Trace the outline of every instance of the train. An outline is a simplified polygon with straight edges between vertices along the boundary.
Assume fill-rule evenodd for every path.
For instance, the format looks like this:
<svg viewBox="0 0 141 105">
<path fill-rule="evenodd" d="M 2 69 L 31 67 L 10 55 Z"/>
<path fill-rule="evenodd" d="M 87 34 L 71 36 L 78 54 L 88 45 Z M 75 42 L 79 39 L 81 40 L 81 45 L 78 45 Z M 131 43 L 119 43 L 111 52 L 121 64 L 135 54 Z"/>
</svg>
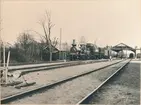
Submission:
<svg viewBox="0 0 141 105">
<path fill-rule="evenodd" d="M 91 43 L 81 44 L 79 46 L 75 46 L 77 45 L 73 43 L 71 49 L 70 47 L 69 59 L 72 60 L 83 60 L 98 59 L 106 59 L 107 58 L 108 59 L 109 58 L 109 54 L 107 54 L 105 53 L 106 49 L 106 48 L 97 47 L 96 45 Z"/>
</svg>

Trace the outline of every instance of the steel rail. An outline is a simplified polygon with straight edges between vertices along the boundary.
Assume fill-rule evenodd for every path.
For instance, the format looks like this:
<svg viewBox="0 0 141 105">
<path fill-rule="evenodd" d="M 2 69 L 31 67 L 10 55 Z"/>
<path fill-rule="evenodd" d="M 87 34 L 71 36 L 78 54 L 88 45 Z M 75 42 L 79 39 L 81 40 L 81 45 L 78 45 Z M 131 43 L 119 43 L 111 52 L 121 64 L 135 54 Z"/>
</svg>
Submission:
<svg viewBox="0 0 141 105">
<path fill-rule="evenodd" d="M 48 64 L 41 65 L 35 66 L 37 65 L 25 67 L 13 68 L 9 68 L 9 71 L 22 70 L 36 68 L 47 67 L 58 66 L 63 65 L 76 64 L 83 64 L 87 61 L 72 61 L 74 62 L 68 62 L 55 64 L 47 65 Z M 98 62 L 105 61 L 109 61 L 106 59 L 102 60 L 96 60 L 88 61 L 86 62 L 89 63 Z"/>
<path fill-rule="evenodd" d="M 1 99 L 1 103 L 4 104 L 5 104 L 18 99 L 29 95 L 32 94 L 34 94 L 40 91 L 44 91 L 42 90 L 47 89 L 62 83 L 65 83 L 66 82 L 74 79 L 80 77 L 91 73 L 97 71 L 108 67 L 119 63 L 124 61 L 126 60 L 121 60 L 123 61 L 119 61 L 115 63 L 114 63 L 101 67 L 97 69 L 96 69 L 86 72 L 80 73 L 82 74 L 75 75 L 71 77 L 65 78 L 67 79 L 60 80 L 56 82 L 47 84 L 39 87 L 37 87 L 33 89 L 29 90 L 16 94 L 6 97 Z"/>
<path fill-rule="evenodd" d="M 77 63 L 75 62 L 66 62 L 64 63 L 59 63 L 53 64 L 47 65 L 49 64 L 45 64 L 37 65 L 39 64 L 35 65 L 29 65 L 25 66 L 27 65 L 22 65 L 22 67 L 18 67 L 14 68 L 13 66 L 13 68 L 9 68 L 9 71 L 22 70 L 36 68 L 45 67 L 49 67 L 59 65 L 68 64 L 73 63 Z M 78 61 L 77 60 L 77 62 L 78 62 Z"/>
<path fill-rule="evenodd" d="M 37 67 L 39 68 L 35 67 L 35 68 L 33 67 L 30 69 L 31 68 L 27 69 L 22 70 L 21 68 L 21 71 L 22 75 L 27 73 L 39 71 L 44 70 L 49 70 L 59 68 L 61 68 L 73 66 L 82 65 L 94 63 L 102 62 L 106 62 L 108 60 L 99 60 L 97 61 L 82 62 L 77 62 L 69 63 L 65 64 L 67 63 L 63 64 L 53 65 L 47 66 L 43 67 L 45 66 L 41 67 Z M 11 70 L 8 72 L 13 72 Z M 17 70 L 12 70 L 15 71 Z"/>
<path fill-rule="evenodd" d="M 92 99 L 94 93 L 97 91 L 106 83 L 120 71 L 127 65 L 128 65 L 128 63 L 132 60 L 130 59 L 129 61 L 119 68 L 117 68 L 119 69 L 115 71 L 117 72 L 115 72 L 109 77 L 104 81 L 96 88 L 86 96 L 75 105 L 84 104 L 88 104 L 89 100 Z"/>
</svg>

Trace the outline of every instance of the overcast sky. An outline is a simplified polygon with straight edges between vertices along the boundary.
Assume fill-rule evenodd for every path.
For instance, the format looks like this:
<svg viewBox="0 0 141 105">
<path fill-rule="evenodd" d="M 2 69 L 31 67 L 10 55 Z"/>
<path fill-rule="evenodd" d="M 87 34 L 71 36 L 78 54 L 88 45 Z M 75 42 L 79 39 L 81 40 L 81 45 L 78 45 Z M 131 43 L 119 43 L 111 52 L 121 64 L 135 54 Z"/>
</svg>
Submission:
<svg viewBox="0 0 141 105">
<path fill-rule="evenodd" d="M 45 13 L 45 10 L 51 11 L 52 19 L 52 21 L 55 25 L 52 30 L 51 36 L 60 38 L 59 37 L 60 32 L 59 31 L 61 27 L 62 29 L 62 42 L 66 42 L 71 43 L 72 39 L 76 39 L 76 43 L 77 41 L 78 43 L 81 36 L 85 36 L 86 40 L 93 43 L 96 40 L 98 46 L 115 45 L 121 42 L 122 42 L 131 46 L 134 47 L 136 46 L 141 47 L 141 4 L 140 0 L 84 0 L 65 0 L 67 1 L 55 0 L 50 1 L 44 0 L 28 0 L 30 1 L 24 0 L 1 0 L 1 17 L 2 21 L 1 25 L 2 29 L 1 34 L 3 40 L 13 44 L 16 40 L 17 36 L 25 30 L 27 30 L 31 29 L 43 34 L 43 31 L 41 27 L 38 23 L 40 19 L 42 19 Z M 34 35 L 34 36 L 38 41 L 39 37 L 38 35 Z"/>
</svg>

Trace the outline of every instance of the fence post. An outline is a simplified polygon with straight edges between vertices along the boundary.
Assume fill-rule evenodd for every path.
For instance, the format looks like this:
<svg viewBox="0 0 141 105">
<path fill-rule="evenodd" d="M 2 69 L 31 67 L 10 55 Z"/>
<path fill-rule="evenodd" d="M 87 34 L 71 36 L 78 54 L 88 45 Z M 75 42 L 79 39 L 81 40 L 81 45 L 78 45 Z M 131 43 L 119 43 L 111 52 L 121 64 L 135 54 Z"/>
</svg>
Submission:
<svg viewBox="0 0 141 105">
<path fill-rule="evenodd" d="M 6 70 L 6 74 L 5 72 L 6 76 L 6 85 L 8 82 L 8 77 L 7 79 L 8 69 L 10 56 L 10 50 L 8 53 L 7 61 Z"/>
</svg>

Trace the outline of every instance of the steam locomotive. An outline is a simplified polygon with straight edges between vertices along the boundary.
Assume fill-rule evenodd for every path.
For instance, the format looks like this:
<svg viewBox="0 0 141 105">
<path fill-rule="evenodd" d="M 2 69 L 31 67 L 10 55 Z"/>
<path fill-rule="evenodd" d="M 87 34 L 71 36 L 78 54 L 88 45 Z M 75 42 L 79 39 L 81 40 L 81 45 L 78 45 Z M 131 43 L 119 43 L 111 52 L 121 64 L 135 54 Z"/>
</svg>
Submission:
<svg viewBox="0 0 141 105">
<path fill-rule="evenodd" d="M 70 52 L 69 56 L 70 60 L 82 60 L 97 59 L 108 58 L 108 55 L 105 55 L 105 48 L 102 48 L 98 47 L 95 45 L 91 43 L 83 44 L 81 44 L 77 47 L 75 43 L 75 42 L 74 40 L 71 49 L 70 47 Z"/>
</svg>

